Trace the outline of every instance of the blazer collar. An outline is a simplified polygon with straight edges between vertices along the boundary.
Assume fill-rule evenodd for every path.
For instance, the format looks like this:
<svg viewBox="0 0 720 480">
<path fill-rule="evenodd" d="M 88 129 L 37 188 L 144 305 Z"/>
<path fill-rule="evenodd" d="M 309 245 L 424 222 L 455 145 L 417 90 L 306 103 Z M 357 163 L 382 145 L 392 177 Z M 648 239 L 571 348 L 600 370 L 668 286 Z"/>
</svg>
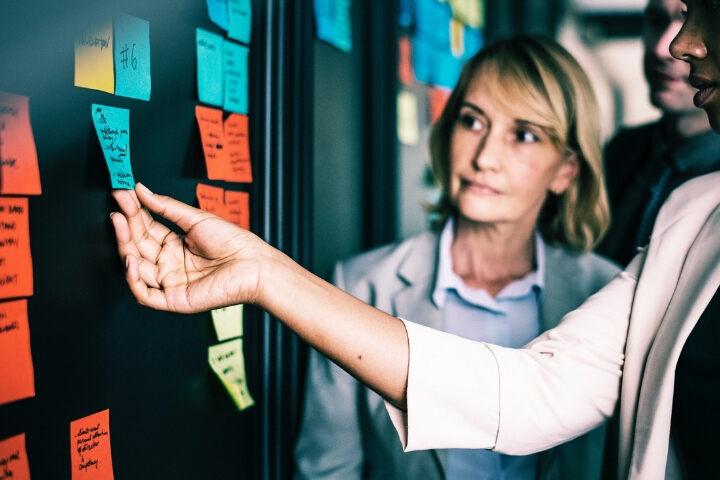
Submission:
<svg viewBox="0 0 720 480">
<path fill-rule="evenodd" d="M 545 249 L 546 266 L 545 271 L 545 287 L 542 292 L 541 298 L 542 312 L 542 330 L 545 331 L 555 327 L 568 311 L 568 305 L 580 305 L 587 297 L 586 292 L 582 291 L 573 279 L 577 277 L 577 263 L 562 249 L 546 244 Z"/>
</svg>

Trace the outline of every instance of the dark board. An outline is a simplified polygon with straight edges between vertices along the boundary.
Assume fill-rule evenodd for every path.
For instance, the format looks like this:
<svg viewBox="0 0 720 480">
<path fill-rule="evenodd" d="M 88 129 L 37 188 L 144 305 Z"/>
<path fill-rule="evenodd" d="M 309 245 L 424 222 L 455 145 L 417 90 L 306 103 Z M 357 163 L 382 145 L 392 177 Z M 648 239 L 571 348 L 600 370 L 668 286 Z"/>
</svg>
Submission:
<svg viewBox="0 0 720 480">
<path fill-rule="evenodd" d="M 30 200 L 31 241 L 34 265 L 35 293 L 28 303 L 36 386 L 36 397 L 0 406 L 0 439 L 25 431 L 31 472 L 34 479 L 70 478 L 69 421 L 109 408 L 114 471 L 117 479 L 164 478 L 256 478 L 259 471 L 261 433 L 258 406 L 239 414 L 207 366 L 207 347 L 216 342 L 208 314 L 183 316 L 154 312 L 136 305 L 125 285 L 108 216 L 113 207 L 107 172 L 91 120 L 90 106 L 93 102 L 130 109 L 132 162 L 135 176 L 156 191 L 193 203 L 197 181 L 230 187 L 216 182 L 206 182 L 194 112 L 196 102 L 194 28 L 221 32 L 208 20 L 204 0 L 151 1 L 147 0 L 90 1 L 84 0 L 4 0 L 0 6 L 0 91 L 30 96 L 31 119 L 39 157 L 43 194 Z M 73 86 L 73 39 L 89 24 L 122 13 L 150 21 L 152 93 L 149 103 Z M 258 399 L 257 385 L 261 383 L 259 343 L 260 328 L 245 315 L 245 354 L 251 392 Z M 253 145 L 255 185 L 237 188 L 251 192 L 253 230 L 260 226 L 262 208 L 260 190 L 262 175 Z M 251 133 L 256 102 L 251 94 Z M 251 76 L 251 92 L 258 83 L 255 72 Z"/>
</svg>

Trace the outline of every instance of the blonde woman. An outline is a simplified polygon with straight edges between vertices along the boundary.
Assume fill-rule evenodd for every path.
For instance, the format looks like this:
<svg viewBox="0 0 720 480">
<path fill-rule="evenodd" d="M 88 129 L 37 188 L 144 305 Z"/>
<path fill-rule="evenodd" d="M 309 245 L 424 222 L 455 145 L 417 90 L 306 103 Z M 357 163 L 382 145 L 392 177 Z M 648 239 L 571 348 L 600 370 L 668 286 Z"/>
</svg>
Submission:
<svg viewBox="0 0 720 480">
<path fill-rule="evenodd" d="M 431 135 L 431 154 L 434 170 L 443 193 L 435 209 L 442 218 L 437 231 L 428 231 L 394 245 L 383 247 L 337 264 L 333 283 L 356 297 L 393 315 L 473 340 L 520 348 L 545 330 L 555 327 L 561 318 L 606 284 L 619 269 L 587 251 L 596 243 L 608 224 L 608 210 L 601 167 L 595 102 L 587 78 L 572 57 L 553 41 L 532 37 L 520 37 L 491 45 L 470 60 Z M 485 450 L 436 450 L 404 454 L 381 397 L 368 389 L 317 351 L 311 352 L 303 420 L 296 452 L 297 477 L 311 479 L 469 479 L 599 478 L 605 433 L 601 428 L 556 449 L 538 455 L 510 456 Z"/>
</svg>

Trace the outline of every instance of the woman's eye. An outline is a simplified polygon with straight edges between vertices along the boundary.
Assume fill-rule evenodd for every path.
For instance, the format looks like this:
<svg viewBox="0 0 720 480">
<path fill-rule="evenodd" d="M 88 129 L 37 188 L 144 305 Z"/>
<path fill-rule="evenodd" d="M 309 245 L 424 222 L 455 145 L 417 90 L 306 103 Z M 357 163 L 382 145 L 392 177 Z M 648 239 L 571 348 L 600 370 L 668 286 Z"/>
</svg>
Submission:
<svg viewBox="0 0 720 480">
<path fill-rule="evenodd" d="M 459 120 L 462 126 L 466 129 L 474 131 L 480 131 L 484 129 L 484 126 L 482 122 L 474 116 L 465 114 L 460 116 Z"/>
<path fill-rule="evenodd" d="M 539 141 L 539 137 L 529 130 L 520 129 L 515 131 L 515 136 L 516 140 L 520 143 L 534 143 Z"/>
</svg>

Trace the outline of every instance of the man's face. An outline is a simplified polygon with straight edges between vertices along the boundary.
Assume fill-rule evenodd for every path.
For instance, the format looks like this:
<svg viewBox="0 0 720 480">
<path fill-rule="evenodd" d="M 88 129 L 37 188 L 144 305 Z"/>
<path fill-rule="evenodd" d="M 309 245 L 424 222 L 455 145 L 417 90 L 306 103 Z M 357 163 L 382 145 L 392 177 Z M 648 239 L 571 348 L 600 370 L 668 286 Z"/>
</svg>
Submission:
<svg viewBox="0 0 720 480">
<path fill-rule="evenodd" d="M 687 63 L 673 58 L 669 50 L 670 44 L 681 28 L 683 23 L 682 11 L 683 5 L 681 0 L 650 0 L 645 10 L 643 27 L 644 57 L 644 68 L 646 77 L 649 84 L 652 104 L 664 112 L 677 114 L 694 111 L 693 98 L 695 91 L 688 82 L 690 67 Z"/>
</svg>

